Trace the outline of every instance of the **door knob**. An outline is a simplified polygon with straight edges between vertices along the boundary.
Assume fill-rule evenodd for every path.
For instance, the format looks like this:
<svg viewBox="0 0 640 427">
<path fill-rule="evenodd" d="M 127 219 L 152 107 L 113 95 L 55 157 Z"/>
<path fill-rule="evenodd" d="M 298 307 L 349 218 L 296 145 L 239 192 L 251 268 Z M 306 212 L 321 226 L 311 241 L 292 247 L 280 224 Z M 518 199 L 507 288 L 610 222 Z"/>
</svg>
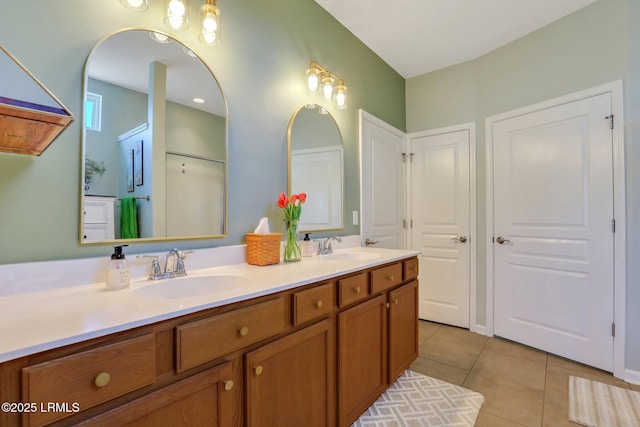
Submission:
<svg viewBox="0 0 640 427">
<path fill-rule="evenodd" d="M 502 245 L 502 244 L 506 242 L 510 243 L 511 241 L 507 239 L 502 238 L 504 237 L 499 236 L 496 240 L 496 242 Z"/>
<path fill-rule="evenodd" d="M 458 236 L 453 238 L 452 239 L 452 240 L 456 240 L 462 243 L 468 242 L 467 241 L 467 237 L 465 236 Z"/>
<path fill-rule="evenodd" d="M 375 241 L 368 238 L 366 238 L 365 243 L 366 246 L 370 246 L 374 245 L 378 243 L 378 241 Z"/>
</svg>

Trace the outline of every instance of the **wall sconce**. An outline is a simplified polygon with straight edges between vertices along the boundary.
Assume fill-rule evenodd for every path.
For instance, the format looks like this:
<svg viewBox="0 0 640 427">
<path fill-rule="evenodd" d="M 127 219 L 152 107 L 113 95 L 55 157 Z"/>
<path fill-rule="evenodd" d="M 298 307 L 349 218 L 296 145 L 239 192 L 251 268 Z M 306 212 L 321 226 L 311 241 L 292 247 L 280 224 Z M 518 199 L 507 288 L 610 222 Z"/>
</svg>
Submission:
<svg viewBox="0 0 640 427">
<path fill-rule="evenodd" d="M 309 69 L 307 71 L 307 87 L 310 92 L 314 93 L 320 90 L 326 100 L 334 100 L 337 108 L 342 110 L 347 108 L 347 89 L 342 78 L 338 76 L 314 61 L 311 61 Z M 335 84 L 337 80 L 337 86 Z"/>
<path fill-rule="evenodd" d="M 200 9 L 200 16 L 202 24 L 202 28 L 201 33 L 198 38 L 203 44 L 211 46 L 218 44 L 220 40 L 220 11 L 216 4 L 216 0 L 205 0 L 205 2 Z"/>
<path fill-rule="evenodd" d="M 220 19 L 221 13 L 216 4 L 218 0 L 204 0 L 204 4 L 200 8 L 200 21 L 202 25 L 198 38 L 204 45 L 213 46 L 219 44 L 220 40 Z M 189 0 L 161 0 L 164 4 L 164 23 L 169 27 L 176 30 L 186 30 L 189 26 Z M 122 5 L 130 10 L 143 12 L 149 9 L 149 0 L 119 0 Z"/>
</svg>

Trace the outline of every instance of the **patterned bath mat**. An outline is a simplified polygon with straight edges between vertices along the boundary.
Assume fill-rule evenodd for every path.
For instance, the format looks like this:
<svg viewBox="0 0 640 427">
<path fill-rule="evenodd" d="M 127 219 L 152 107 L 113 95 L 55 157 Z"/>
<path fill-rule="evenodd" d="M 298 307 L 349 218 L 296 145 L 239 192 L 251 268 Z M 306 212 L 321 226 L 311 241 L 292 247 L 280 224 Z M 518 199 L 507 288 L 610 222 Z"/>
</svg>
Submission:
<svg viewBox="0 0 640 427">
<path fill-rule="evenodd" d="M 590 427 L 621 427 L 640 426 L 640 392 L 630 390 L 574 376 L 569 376 L 569 419 L 579 424 Z"/>
<path fill-rule="evenodd" d="M 481 394 L 449 383 L 407 370 L 396 381 L 388 390 L 383 393 L 369 409 L 367 409 L 351 427 L 438 427 L 453 426 L 470 427 L 474 425 L 484 398 Z"/>
</svg>

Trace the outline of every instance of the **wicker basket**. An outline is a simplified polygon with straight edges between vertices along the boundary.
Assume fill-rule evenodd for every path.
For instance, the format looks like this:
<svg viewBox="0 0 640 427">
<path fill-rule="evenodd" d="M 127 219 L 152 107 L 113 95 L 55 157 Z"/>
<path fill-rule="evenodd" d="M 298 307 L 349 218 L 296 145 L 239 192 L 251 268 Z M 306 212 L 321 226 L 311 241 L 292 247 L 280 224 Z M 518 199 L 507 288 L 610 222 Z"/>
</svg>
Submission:
<svg viewBox="0 0 640 427">
<path fill-rule="evenodd" d="M 282 233 L 257 234 L 253 233 L 247 233 L 246 238 L 247 248 L 246 253 L 247 263 L 260 266 L 276 264 L 280 263 L 280 249 L 282 238 Z"/>
</svg>

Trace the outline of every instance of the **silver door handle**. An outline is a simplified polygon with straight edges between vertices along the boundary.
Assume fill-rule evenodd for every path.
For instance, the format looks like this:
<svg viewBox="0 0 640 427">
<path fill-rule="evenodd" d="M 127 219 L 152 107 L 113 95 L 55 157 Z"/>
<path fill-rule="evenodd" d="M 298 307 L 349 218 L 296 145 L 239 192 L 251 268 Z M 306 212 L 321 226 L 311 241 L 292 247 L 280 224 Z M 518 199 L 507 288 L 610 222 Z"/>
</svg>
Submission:
<svg viewBox="0 0 640 427">
<path fill-rule="evenodd" d="M 370 246 L 374 245 L 378 243 L 378 241 L 374 241 L 368 238 L 366 238 L 365 243 L 366 246 Z"/>
<path fill-rule="evenodd" d="M 465 236 L 458 236 L 451 239 L 454 240 L 461 242 L 459 243 L 463 243 L 467 242 L 467 237 Z"/>
<path fill-rule="evenodd" d="M 510 243 L 511 243 L 511 241 L 507 239 L 502 238 L 504 237 L 499 236 L 496 240 L 496 242 L 502 245 L 502 244 L 507 242 Z"/>
</svg>

